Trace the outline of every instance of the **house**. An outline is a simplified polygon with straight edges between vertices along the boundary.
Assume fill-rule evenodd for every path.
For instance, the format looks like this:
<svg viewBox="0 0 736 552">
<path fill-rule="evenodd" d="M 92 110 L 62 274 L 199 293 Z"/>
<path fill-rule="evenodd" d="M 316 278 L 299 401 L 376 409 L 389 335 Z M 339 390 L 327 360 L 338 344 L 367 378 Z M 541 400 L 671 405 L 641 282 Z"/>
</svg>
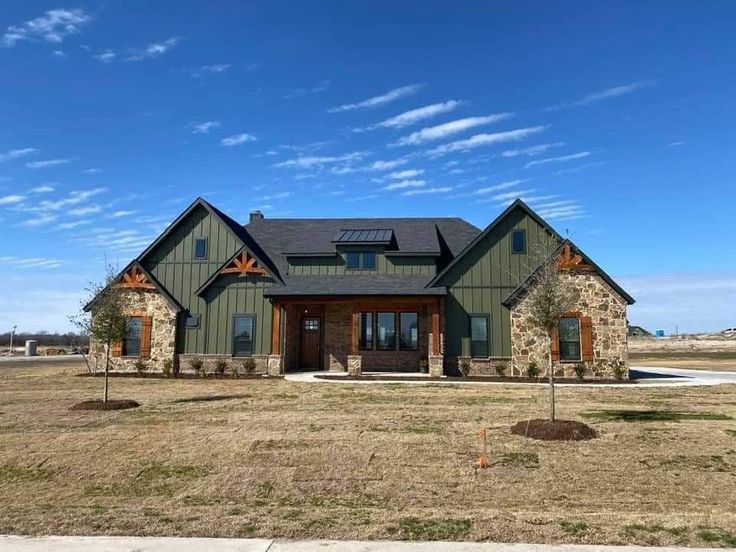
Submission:
<svg viewBox="0 0 736 552">
<path fill-rule="evenodd" d="M 474 375 L 494 373 L 496 364 L 503 363 L 520 376 L 532 361 L 545 368 L 550 339 L 530 322 L 525 297 L 541 261 L 534 253 L 540 244 L 551 244 L 564 277 L 573 285 L 577 305 L 562 321 L 551 348 L 558 373 L 570 373 L 578 361 L 603 371 L 627 366 L 626 307 L 635 301 L 571 241 L 562 238 L 521 200 L 515 201 L 482 231 L 459 218 L 270 219 L 255 211 L 243 226 L 200 197 L 192 204 L 148 247 L 121 272 L 115 283 L 129 308 L 128 337 L 111 350 L 115 369 L 131 369 L 139 358 L 159 371 L 167 360 L 186 371 L 192 357 L 200 357 L 209 365 L 223 358 L 230 363 L 253 357 L 259 371 L 275 374 L 299 370 L 360 371 L 418 371 L 421 364 L 433 375 L 456 373 L 460 358 L 469 358 Z"/>
</svg>

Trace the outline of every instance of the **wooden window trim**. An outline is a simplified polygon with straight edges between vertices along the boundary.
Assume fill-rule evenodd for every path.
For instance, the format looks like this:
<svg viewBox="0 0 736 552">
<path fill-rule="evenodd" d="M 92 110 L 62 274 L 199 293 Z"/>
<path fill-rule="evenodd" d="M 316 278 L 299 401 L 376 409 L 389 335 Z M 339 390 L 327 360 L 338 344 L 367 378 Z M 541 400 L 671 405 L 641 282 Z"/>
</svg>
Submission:
<svg viewBox="0 0 736 552">
<path fill-rule="evenodd" d="M 578 322 L 578 342 L 580 353 L 579 359 L 563 359 L 561 356 L 561 343 L 559 333 L 559 321 L 558 324 L 558 328 L 555 332 L 555 336 L 557 356 L 556 360 L 564 364 L 576 364 L 583 361 L 582 332 L 581 314 L 577 312 L 573 312 L 571 313 L 567 313 L 560 318 L 560 322 L 563 319 L 576 319 Z M 555 356 L 553 351 L 553 361 L 555 360 L 554 356 Z"/>
<path fill-rule="evenodd" d="M 142 355 L 143 350 L 142 345 L 143 336 L 144 328 L 144 321 L 145 315 L 140 313 L 136 313 L 128 315 L 126 319 L 140 319 L 140 328 L 138 354 L 127 354 L 125 347 L 125 342 L 127 341 L 127 337 L 120 342 L 120 357 L 124 359 L 130 359 L 143 358 Z"/>
</svg>

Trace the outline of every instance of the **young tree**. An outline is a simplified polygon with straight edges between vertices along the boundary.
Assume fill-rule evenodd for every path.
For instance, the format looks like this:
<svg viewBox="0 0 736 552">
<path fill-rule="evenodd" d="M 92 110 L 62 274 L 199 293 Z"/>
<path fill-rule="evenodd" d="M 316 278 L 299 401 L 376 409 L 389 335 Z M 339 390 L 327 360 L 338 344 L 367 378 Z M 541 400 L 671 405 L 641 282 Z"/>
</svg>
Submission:
<svg viewBox="0 0 736 552">
<path fill-rule="evenodd" d="M 82 301 L 80 313 L 69 319 L 93 340 L 103 344 L 105 351 L 104 387 L 103 398 L 103 404 L 108 402 L 108 383 L 110 356 L 113 343 L 121 341 L 125 338 L 127 330 L 127 321 L 123 299 L 115 285 L 117 270 L 109 264 L 104 281 L 97 283 L 91 283 L 87 289 L 89 295 L 87 301 Z"/>
<path fill-rule="evenodd" d="M 541 263 L 538 269 L 531 275 L 526 299 L 528 306 L 531 323 L 544 330 L 549 339 L 548 358 L 548 374 L 550 394 L 550 421 L 555 422 L 555 400 L 554 371 L 552 355 L 552 343 L 561 318 L 573 308 L 575 300 L 573 291 L 564 276 L 558 262 L 557 249 L 550 253 L 548 249 L 540 253 Z"/>
</svg>

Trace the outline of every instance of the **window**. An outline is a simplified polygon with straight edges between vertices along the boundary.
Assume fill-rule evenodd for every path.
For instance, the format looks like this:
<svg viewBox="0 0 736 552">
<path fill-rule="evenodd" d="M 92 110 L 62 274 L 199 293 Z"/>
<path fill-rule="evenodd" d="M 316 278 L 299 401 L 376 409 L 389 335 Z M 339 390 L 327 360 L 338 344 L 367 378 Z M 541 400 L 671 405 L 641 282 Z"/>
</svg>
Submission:
<svg viewBox="0 0 736 552">
<path fill-rule="evenodd" d="M 375 269 L 376 265 L 376 254 L 373 252 L 363 252 L 363 262 L 362 269 Z"/>
<path fill-rule="evenodd" d="M 360 268 L 360 254 L 357 252 L 348 252 L 346 255 L 347 269 L 356 269 Z"/>
<path fill-rule="evenodd" d="M 362 350 L 373 350 L 373 313 L 360 313 L 359 326 L 359 348 Z"/>
<path fill-rule="evenodd" d="M 417 313 L 411 312 L 402 312 L 400 315 L 400 334 L 399 338 L 401 350 L 418 350 L 418 317 Z"/>
<path fill-rule="evenodd" d="M 191 315 L 191 314 L 185 317 L 185 327 L 188 328 L 197 328 L 199 325 L 199 315 Z"/>
<path fill-rule="evenodd" d="M 485 315 L 476 315 L 470 317 L 471 351 L 471 357 L 475 358 L 488 357 L 489 355 L 488 336 L 488 317 Z"/>
<path fill-rule="evenodd" d="M 194 259 L 207 259 L 207 238 L 196 238 L 194 244 Z"/>
<path fill-rule="evenodd" d="M 131 317 L 126 322 L 126 335 L 122 345 L 122 356 L 140 356 L 140 339 L 142 328 L 142 317 Z"/>
<path fill-rule="evenodd" d="M 360 252 L 354 251 L 346 253 L 346 265 L 348 269 L 359 269 L 372 270 L 376 268 L 376 252 Z"/>
<path fill-rule="evenodd" d="M 250 315 L 236 315 L 234 318 L 233 356 L 251 356 L 253 353 L 253 342 L 254 320 L 254 316 Z"/>
<path fill-rule="evenodd" d="M 559 344 L 560 360 L 565 361 L 577 361 L 581 360 L 580 332 L 580 322 L 578 318 L 572 317 L 568 317 L 560 319 L 558 330 L 559 336 Z"/>
<path fill-rule="evenodd" d="M 512 237 L 512 252 L 515 254 L 521 254 L 526 252 L 525 234 L 525 230 L 521 229 L 513 230 Z"/>
<path fill-rule="evenodd" d="M 396 348 L 396 338 L 395 313 L 391 312 L 392 313 L 377 313 L 377 348 L 383 350 L 392 350 Z"/>
</svg>

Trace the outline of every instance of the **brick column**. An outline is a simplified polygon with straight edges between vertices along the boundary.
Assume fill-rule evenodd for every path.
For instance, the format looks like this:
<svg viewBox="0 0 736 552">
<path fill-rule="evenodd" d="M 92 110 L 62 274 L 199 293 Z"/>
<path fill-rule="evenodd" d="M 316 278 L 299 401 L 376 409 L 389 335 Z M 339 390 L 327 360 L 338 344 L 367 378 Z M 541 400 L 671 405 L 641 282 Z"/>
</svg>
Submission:
<svg viewBox="0 0 736 552">
<path fill-rule="evenodd" d="M 360 313 L 354 309 L 351 315 L 351 340 L 350 353 L 347 358 L 347 368 L 349 376 L 360 376 L 362 373 L 362 358 L 359 352 L 359 323 Z"/>
<path fill-rule="evenodd" d="M 430 330 L 428 333 L 429 341 L 429 345 L 428 349 L 429 353 L 428 364 L 430 377 L 441 377 L 444 373 L 444 358 L 442 352 L 440 315 L 440 303 L 438 299 L 436 304 L 434 303 L 429 306 Z"/>
</svg>

